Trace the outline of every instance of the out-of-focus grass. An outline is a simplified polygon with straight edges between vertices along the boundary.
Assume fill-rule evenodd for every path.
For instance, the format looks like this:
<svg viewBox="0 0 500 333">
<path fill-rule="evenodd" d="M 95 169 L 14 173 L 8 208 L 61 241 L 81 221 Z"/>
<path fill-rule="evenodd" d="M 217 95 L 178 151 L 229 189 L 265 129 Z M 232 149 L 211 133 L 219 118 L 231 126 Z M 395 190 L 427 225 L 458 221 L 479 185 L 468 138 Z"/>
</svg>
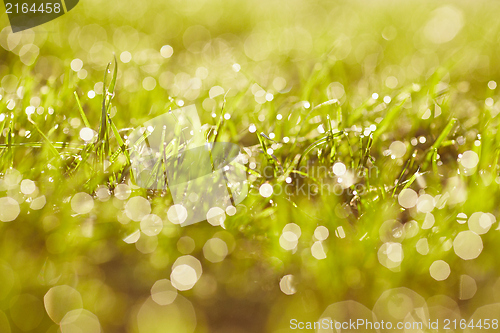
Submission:
<svg viewBox="0 0 500 333">
<path fill-rule="evenodd" d="M 439 294 L 449 296 L 446 306 L 457 305 L 466 319 L 480 306 L 499 301 L 497 276 L 498 223 L 481 236 L 484 248 L 478 258 L 467 262 L 458 256 L 462 246 L 454 241 L 459 233 L 470 229 L 480 234 L 490 215 L 480 216 L 484 224 L 476 226 L 472 213 L 483 212 L 498 216 L 499 181 L 498 82 L 499 4 L 493 1 L 455 2 L 344 1 L 312 3 L 304 1 L 218 1 L 82 2 L 64 17 L 30 31 L 11 35 L 9 27 L 0 32 L 0 191 L 2 220 L 16 219 L 0 224 L 0 331 L 57 332 L 58 326 L 43 308 L 58 302 L 43 297 L 54 286 L 67 285 L 77 290 L 82 306 L 92 313 L 82 317 L 80 325 L 92 333 L 96 315 L 104 332 L 191 332 L 196 319 L 196 332 L 287 332 L 289 319 L 317 320 L 329 304 L 352 298 L 371 309 L 384 291 L 404 285 L 428 299 Z M 238 143 L 247 154 L 251 192 L 233 216 L 227 216 L 224 229 L 205 222 L 182 228 L 169 222 L 167 212 L 172 203 L 169 192 L 138 189 L 130 177 L 127 135 L 143 122 L 171 109 L 195 103 L 207 134 L 217 129 L 217 140 Z M 189 254 L 201 262 L 203 273 L 193 289 L 181 292 L 173 304 L 162 308 L 148 299 L 155 281 L 169 279 L 175 260 Z M 153 213 L 161 218 L 165 227 L 157 237 L 142 233 L 135 245 L 122 240 L 140 230 L 140 222 L 132 220 L 137 210 L 148 209 L 143 201 L 130 201 L 129 197 L 146 197 Z M 224 241 L 229 255 L 216 264 L 204 244 L 215 237 Z M 436 281 L 428 270 L 439 259 L 448 263 L 452 272 L 445 281 Z M 275 194 L 264 198 L 259 191 L 265 183 L 275 187 Z M 84 143 L 81 132 L 84 127 L 95 131 L 94 139 Z M 105 83 L 102 76 L 115 53 L 119 70 L 112 64 Z M 279 281 L 286 275 L 292 275 L 292 289 Z M 479 288 L 471 299 L 459 292 L 474 290 L 474 284 Z M 116 73 L 116 87 L 112 87 L 112 73 Z M 417 205 L 410 197 L 419 193 Z M 110 90 L 103 104 L 102 92 Z M 427 305 L 436 307 L 435 297 Z M 7 26 L 5 13 L 0 21 Z"/>
</svg>

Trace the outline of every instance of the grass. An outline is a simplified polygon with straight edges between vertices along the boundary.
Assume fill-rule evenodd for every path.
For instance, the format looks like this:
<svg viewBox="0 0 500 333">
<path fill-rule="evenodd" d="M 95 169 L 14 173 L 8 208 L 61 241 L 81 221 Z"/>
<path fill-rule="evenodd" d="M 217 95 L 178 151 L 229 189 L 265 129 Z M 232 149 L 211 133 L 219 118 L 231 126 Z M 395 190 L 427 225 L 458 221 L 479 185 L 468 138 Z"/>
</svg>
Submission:
<svg viewBox="0 0 500 333">
<path fill-rule="evenodd" d="M 486 233 L 473 217 L 478 211 L 498 216 L 500 142 L 498 92 L 498 4 L 492 1 L 441 3 L 358 2 L 312 3 L 300 1 L 235 2 L 223 1 L 123 3 L 82 2 L 71 13 L 32 31 L 11 35 L 7 27 L 0 34 L 0 197 L 17 201 L 0 201 L 1 221 L 15 214 L 15 221 L 0 223 L 0 332 L 57 332 L 59 326 L 54 314 L 62 318 L 69 308 L 60 298 L 43 299 L 51 288 L 65 284 L 77 290 L 70 300 L 91 312 L 61 326 L 63 333 L 74 326 L 91 328 L 97 317 L 103 332 L 195 332 L 289 332 L 289 320 L 316 321 L 330 304 L 352 299 L 375 311 L 378 318 L 395 321 L 381 294 L 403 286 L 423 296 L 432 319 L 452 316 L 442 308 L 453 308 L 452 315 L 467 319 L 481 306 L 498 302 L 497 220 Z M 231 142 L 239 145 L 245 156 L 250 193 L 233 216 L 227 216 L 223 228 L 204 222 L 185 227 L 170 223 L 168 213 L 173 202 L 168 188 L 152 190 L 139 188 L 130 167 L 134 143 L 128 140 L 133 129 L 164 112 L 196 104 L 206 142 Z M 170 278 L 177 261 L 187 254 L 197 258 L 203 271 L 195 286 L 179 293 L 174 303 L 161 307 L 148 298 L 156 281 Z M 453 243 L 459 233 L 470 229 L 481 234 L 483 249 L 477 259 L 463 260 L 459 255 L 462 245 Z M 135 217 L 145 212 L 160 216 L 164 227 L 159 235 L 148 236 Z M 450 265 L 450 275 L 442 282 L 430 268 L 439 259 Z M 164 156 L 154 168 L 159 172 L 180 147 L 165 142 Z M 216 238 L 223 241 L 228 253 L 224 260 L 205 243 Z M 92 129 L 95 138 L 84 142 L 81 137 L 82 128 Z M 269 184 L 275 191 L 265 198 L 261 191 Z M 291 274 L 291 288 L 279 281 Z M 393 254 L 383 252 L 386 245 L 394 243 Z M 161 50 L 163 45 L 172 45 L 173 55 Z M 324 238 L 319 225 L 329 229 L 329 236 Z M 406 204 L 418 193 L 419 203 Z"/>
</svg>

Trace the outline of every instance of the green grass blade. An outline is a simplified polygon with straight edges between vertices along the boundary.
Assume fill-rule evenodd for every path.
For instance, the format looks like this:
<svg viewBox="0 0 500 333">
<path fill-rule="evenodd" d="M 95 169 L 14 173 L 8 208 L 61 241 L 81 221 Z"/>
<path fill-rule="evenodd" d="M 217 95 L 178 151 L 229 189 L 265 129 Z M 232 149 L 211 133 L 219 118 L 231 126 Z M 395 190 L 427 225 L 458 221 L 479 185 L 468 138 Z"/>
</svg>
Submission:
<svg viewBox="0 0 500 333">
<path fill-rule="evenodd" d="M 82 119 L 84 123 L 87 128 L 91 128 L 90 124 L 87 118 L 83 109 L 77 93 L 78 92 L 74 91 L 74 95 L 77 102 L 78 108 Z"/>
</svg>

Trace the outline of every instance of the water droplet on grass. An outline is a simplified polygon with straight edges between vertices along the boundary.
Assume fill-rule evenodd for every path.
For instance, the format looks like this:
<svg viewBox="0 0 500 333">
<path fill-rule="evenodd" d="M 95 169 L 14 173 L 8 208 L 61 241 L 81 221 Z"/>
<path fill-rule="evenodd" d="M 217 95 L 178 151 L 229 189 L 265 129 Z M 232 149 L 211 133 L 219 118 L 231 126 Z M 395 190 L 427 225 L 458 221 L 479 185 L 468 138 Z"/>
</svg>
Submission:
<svg viewBox="0 0 500 333">
<path fill-rule="evenodd" d="M 271 184 L 265 183 L 266 184 L 262 184 L 259 189 L 259 194 L 263 197 L 267 198 L 271 196 L 273 193 L 273 188 Z"/>
<path fill-rule="evenodd" d="M 206 259 L 211 262 L 214 263 L 220 262 L 224 260 L 228 253 L 228 248 L 226 243 L 222 239 L 214 237 L 208 240 L 205 244 L 203 248 L 203 253 Z"/>
<path fill-rule="evenodd" d="M 76 213 L 80 214 L 84 214 L 88 213 L 93 209 L 94 205 L 94 201 L 92 197 L 88 194 L 83 192 L 81 192 L 74 195 L 71 200 L 71 207 Z"/>
<path fill-rule="evenodd" d="M 172 272 L 170 278 L 172 285 L 178 290 L 183 291 L 191 289 L 198 281 L 202 274 L 202 268 L 201 264 L 199 260 L 192 256 L 187 255 L 178 258 L 175 262 L 172 267 Z"/>
<path fill-rule="evenodd" d="M 34 182 L 33 181 L 28 179 L 24 179 L 21 183 L 21 184 L 20 188 L 22 193 L 27 195 L 31 194 L 36 190 L 36 186 Z"/>
<path fill-rule="evenodd" d="M 125 206 L 125 213 L 131 220 L 135 221 L 139 221 L 146 215 L 150 214 L 151 210 L 151 206 L 149 202 L 146 198 L 140 196 L 136 196 L 128 200 L 127 204 Z"/>
<path fill-rule="evenodd" d="M 322 241 L 326 240 L 328 238 L 329 234 L 329 230 L 324 226 L 319 226 L 315 229 L 314 234 L 314 236 L 317 240 Z"/>
<path fill-rule="evenodd" d="M 407 188 L 401 191 L 398 197 L 398 201 L 400 205 L 404 208 L 408 209 L 413 207 L 417 204 L 418 197 L 417 193 L 412 189 Z"/>
<path fill-rule="evenodd" d="M 160 279 L 162 280 L 157 280 L 154 284 L 151 289 L 151 296 L 154 302 L 162 306 L 167 305 L 173 303 L 176 298 L 178 294 L 177 290 L 173 287 L 171 282 L 167 279 Z"/>
<path fill-rule="evenodd" d="M 174 224 L 182 224 L 187 218 L 187 211 L 185 207 L 179 204 L 174 204 L 176 205 L 173 205 L 168 209 L 167 214 L 168 220 Z"/>
<path fill-rule="evenodd" d="M 453 243 L 453 247 L 455 252 L 458 256 L 464 260 L 471 260 L 477 258 L 481 253 L 483 249 L 483 243 L 481 237 L 473 231 L 461 231 L 455 238 Z"/>
<path fill-rule="evenodd" d="M 223 225 L 224 221 L 225 221 L 226 217 L 225 211 L 222 208 L 218 207 L 213 207 L 208 210 L 208 211 L 206 215 L 207 220 L 210 224 L 214 226 L 218 226 Z"/>
<path fill-rule="evenodd" d="M 464 152 L 460 158 L 460 163 L 466 168 L 467 168 L 471 169 L 476 167 L 479 161 L 479 158 L 476 152 L 472 151 L 468 151 Z"/>
<path fill-rule="evenodd" d="M 92 141 L 96 133 L 95 131 L 89 128 L 85 127 L 81 129 L 79 134 L 81 139 L 87 142 Z"/>
<path fill-rule="evenodd" d="M 295 277 L 293 275 L 289 274 L 282 277 L 279 284 L 280 285 L 280 289 L 284 294 L 288 295 L 292 295 L 296 293 L 295 281 Z"/>
<path fill-rule="evenodd" d="M 94 314 L 87 310 L 83 309 L 77 309 L 71 311 L 67 313 L 61 321 L 60 325 L 61 333 L 72 333 L 76 332 L 83 333 L 100 333 L 101 329 L 100 324 L 98 318 Z"/>
<path fill-rule="evenodd" d="M 68 312 L 74 310 L 83 308 L 83 303 L 82 298 L 79 292 L 75 289 L 67 285 L 60 285 L 52 288 L 45 294 L 44 299 L 44 305 L 48 315 L 55 323 L 59 324 Z"/>
<path fill-rule="evenodd" d="M 163 227 L 163 223 L 162 219 L 158 216 L 154 214 L 148 214 L 141 219 L 140 226 L 141 230 L 145 235 L 149 236 L 153 236 L 158 235 L 161 231 Z"/>
</svg>

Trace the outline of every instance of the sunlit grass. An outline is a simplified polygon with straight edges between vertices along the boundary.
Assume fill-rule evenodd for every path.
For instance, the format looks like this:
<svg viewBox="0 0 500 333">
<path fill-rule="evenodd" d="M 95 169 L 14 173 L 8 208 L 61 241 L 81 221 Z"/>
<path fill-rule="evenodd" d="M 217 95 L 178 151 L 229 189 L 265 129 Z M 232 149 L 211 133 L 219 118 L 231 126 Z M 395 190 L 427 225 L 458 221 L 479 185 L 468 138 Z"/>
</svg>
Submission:
<svg viewBox="0 0 500 333">
<path fill-rule="evenodd" d="M 0 331 L 69 332 L 76 327 L 91 332 L 165 332 L 250 332 L 288 332 L 290 318 L 310 322 L 339 311 L 336 302 L 351 300 L 362 303 L 353 305 L 353 318 L 373 312 L 380 318 L 396 321 L 389 295 L 413 300 L 407 311 L 425 308 L 415 319 L 468 318 L 480 307 L 500 300 L 497 265 L 500 132 L 498 118 L 498 4 L 489 0 L 472 3 L 327 2 L 283 1 L 234 2 L 222 1 L 121 2 L 116 8 L 113 3 L 81 2 L 72 12 L 39 28 L 12 35 L 7 27 L 0 35 Z M 137 141 L 131 133 L 146 121 L 189 105 L 196 105 L 205 143 L 230 142 L 241 147 L 241 166 L 247 174 L 249 194 L 243 202 L 223 208 L 213 207 L 206 221 L 182 227 L 184 208 L 174 204 L 169 188 L 141 189 L 133 171 L 134 149 L 149 133 Z M 167 169 L 165 161 L 184 148 L 167 141 L 154 169 L 157 173 Z"/>
</svg>

